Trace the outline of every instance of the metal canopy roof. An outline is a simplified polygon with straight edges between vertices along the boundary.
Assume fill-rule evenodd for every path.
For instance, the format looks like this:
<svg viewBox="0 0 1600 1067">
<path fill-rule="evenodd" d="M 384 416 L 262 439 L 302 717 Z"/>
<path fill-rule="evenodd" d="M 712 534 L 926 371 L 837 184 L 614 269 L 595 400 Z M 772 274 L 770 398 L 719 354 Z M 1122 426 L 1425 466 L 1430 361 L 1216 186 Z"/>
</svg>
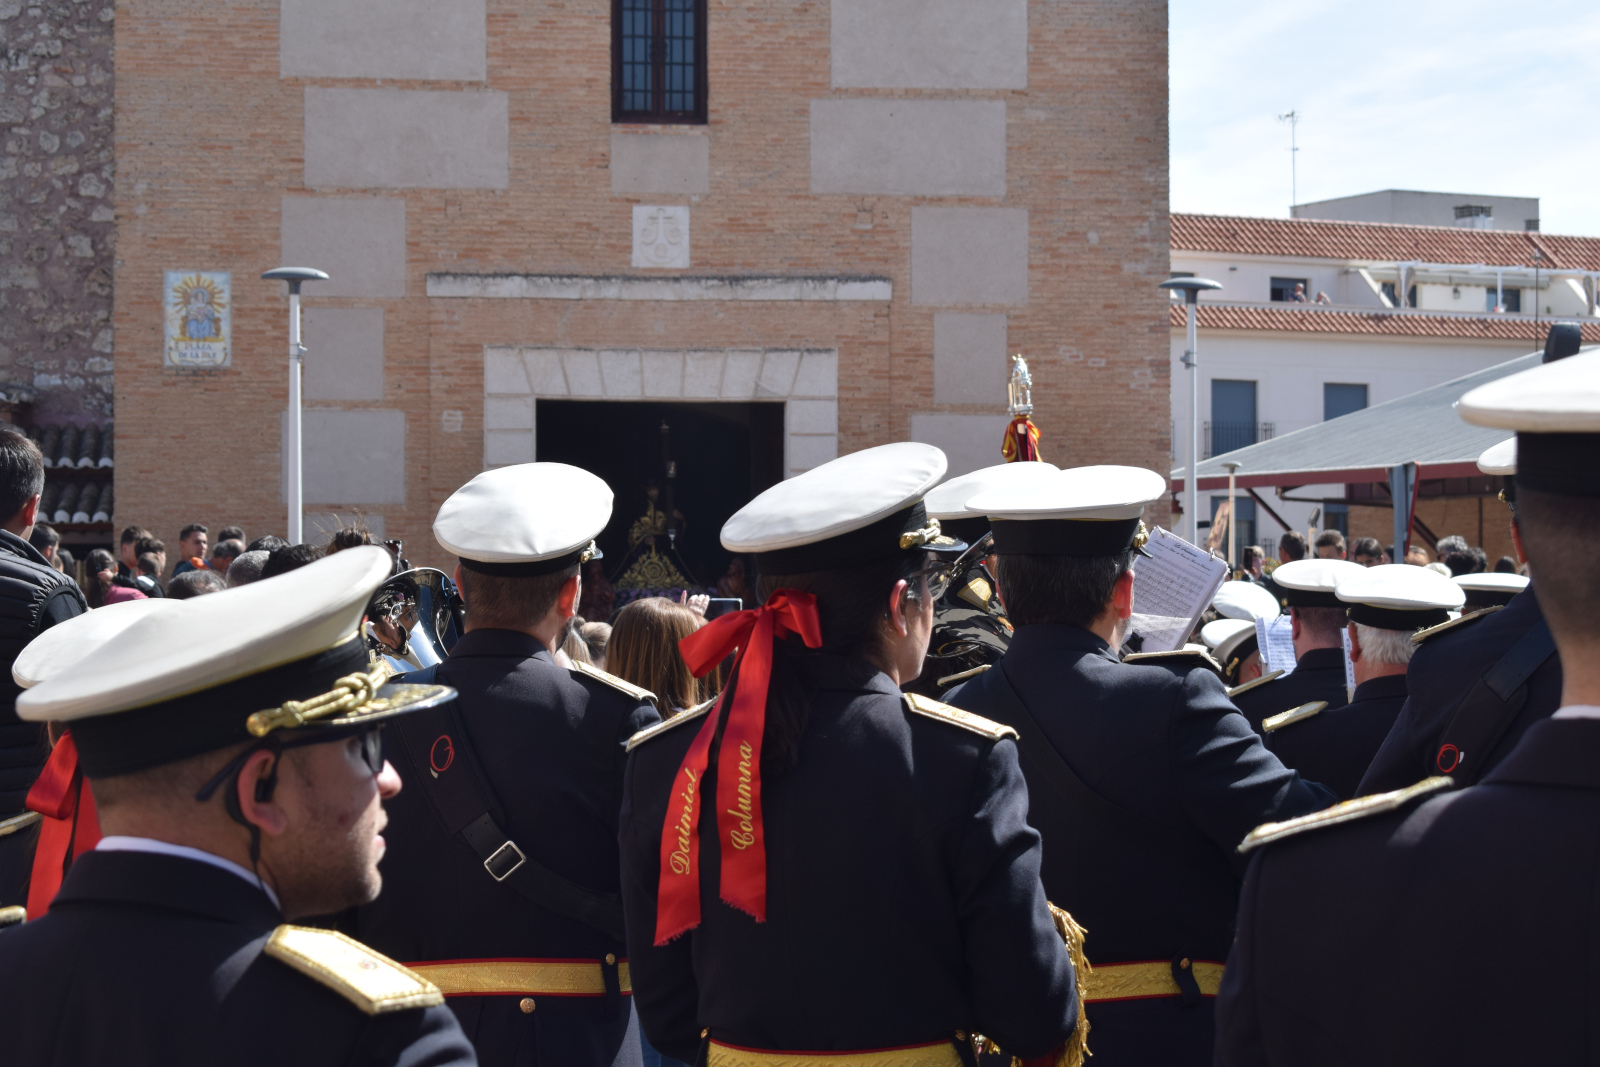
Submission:
<svg viewBox="0 0 1600 1067">
<path fill-rule="evenodd" d="M 1475 459 L 1486 449 L 1513 435 L 1505 430 L 1473 426 L 1460 419 L 1454 403 L 1472 388 L 1539 365 L 1543 354 L 1536 352 L 1418 392 L 1199 462 L 1199 490 L 1225 489 L 1229 481 L 1224 463 L 1238 463 L 1236 486 L 1248 488 L 1387 481 L 1389 468 L 1407 462 L 1418 462 L 1418 480 L 1482 476 Z M 1186 466 L 1172 471 L 1172 492 L 1183 490 Z"/>
</svg>

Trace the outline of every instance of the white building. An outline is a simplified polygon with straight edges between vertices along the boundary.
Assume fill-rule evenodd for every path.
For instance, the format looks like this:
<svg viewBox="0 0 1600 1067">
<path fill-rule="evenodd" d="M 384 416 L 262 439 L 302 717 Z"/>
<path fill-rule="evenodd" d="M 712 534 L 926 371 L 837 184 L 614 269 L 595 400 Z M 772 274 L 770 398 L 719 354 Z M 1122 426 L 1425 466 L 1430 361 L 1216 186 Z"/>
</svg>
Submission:
<svg viewBox="0 0 1600 1067">
<path fill-rule="evenodd" d="M 1485 229 L 1536 231 L 1540 230 L 1540 203 L 1538 198 L 1510 197 L 1481 194 L 1463 194 L 1392 189 L 1295 205 L 1290 211 L 1293 218 Z"/>
<path fill-rule="evenodd" d="M 1551 320 L 1582 321 L 1585 343 L 1600 341 L 1594 294 L 1600 274 L 1600 239 L 1553 236 L 1534 231 L 1174 214 L 1171 219 L 1172 272 L 1215 279 L 1225 288 L 1200 296 L 1199 418 L 1201 458 L 1406 395 L 1542 348 Z M 1317 510 L 1323 527 L 1345 529 L 1346 486 L 1302 486 L 1263 501 L 1284 521 L 1305 532 Z M 1173 465 L 1188 462 L 1189 371 L 1180 363 L 1186 346 L 1183 307 L 1176 303 L 1171 314 Z M 1257 543 L 1274 544 L 1283 529 L 1247 499 L 1238 516 Z M 1225 495 L 1212 493 L 1200 516 L 1205 523 Z"/>
</svg>

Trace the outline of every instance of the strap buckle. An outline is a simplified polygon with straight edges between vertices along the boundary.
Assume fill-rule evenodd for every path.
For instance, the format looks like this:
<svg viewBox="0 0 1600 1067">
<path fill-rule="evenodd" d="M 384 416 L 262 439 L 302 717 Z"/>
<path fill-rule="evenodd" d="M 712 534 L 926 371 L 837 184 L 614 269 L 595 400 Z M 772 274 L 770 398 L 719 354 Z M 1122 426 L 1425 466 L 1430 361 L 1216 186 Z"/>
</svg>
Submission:
<svg viewBox="0 0 1600 1067">
<path fill-rule="evenodd" d="M 490 875 L 498 882 L 502 882 L 526 862 L 526 857 L 514 842 L 509 839 L 484 861 L 483 865 Z"/>
</svg>

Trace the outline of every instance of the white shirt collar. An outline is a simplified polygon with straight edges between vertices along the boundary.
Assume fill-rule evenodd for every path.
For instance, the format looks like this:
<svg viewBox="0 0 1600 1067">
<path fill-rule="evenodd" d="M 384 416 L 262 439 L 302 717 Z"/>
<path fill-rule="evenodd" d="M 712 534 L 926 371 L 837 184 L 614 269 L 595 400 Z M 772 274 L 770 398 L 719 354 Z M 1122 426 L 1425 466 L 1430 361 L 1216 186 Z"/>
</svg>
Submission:
<svg viewBox="0 0 1600 1067">
<path fill-rule="evenodd" d="M 281 909 L 281 904 L 274 890 L 254 873 L 233 861 L 206 851 L 195 848 L 143 837 L 112 835 L 101 839 L 95 847 L 96 851 L 116 851 L 149 853 L 178 857 L 208 864 L 234 874 L 265 893 L 275 908 Z"/>
<path fill-rule="evenodd" d="M 1600 719 L 1600 706 L 1594 705 L 1571 705 L 1563 707 L 1553 714 L 1553 718 L 1560 719 Z"/>
</svg>

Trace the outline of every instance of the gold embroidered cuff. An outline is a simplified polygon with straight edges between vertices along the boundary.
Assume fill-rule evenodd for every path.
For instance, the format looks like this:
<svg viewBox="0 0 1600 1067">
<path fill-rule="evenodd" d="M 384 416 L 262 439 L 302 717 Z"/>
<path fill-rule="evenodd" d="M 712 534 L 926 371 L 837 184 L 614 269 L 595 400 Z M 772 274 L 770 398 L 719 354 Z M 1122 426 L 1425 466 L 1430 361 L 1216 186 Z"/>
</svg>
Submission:
<svg viewBox="0 0 1600 1067">
<path fill-rule="evenodd" d="M 708 1067 L 961 1067 L 961 1059 L 953 1044 L 947 1041 L 905 1048 L 851 1052 L 805 1052 L 754 1050 L 725 1045 L 712 1040 L 709 1045 Z"/>
<path fill-rule="evenodd" d="M 606 993 L 601 964 L 597 961 L 573 960 L 474 960 L 408 964 L 411 970 L 429 980 L 447 996 L 474 995 L 583 996 L 600 996 Z M 632 992 L 629 964 L 624 960 L 618 964 L 620 991 L 626 995 Z"/>
<path fill-rule="evenodd" d="M 1099 965 L 1092 966 L 1088 978 L 1085 1002 L 1181 996 L 1182 991 L 1172 976 L 1170 962 L 1151 962 Z M 1223 963 L 1207 961 L 1193 961 L 1192 968 L 1196 982 L 1203 996 L 1217 996 L 1224 969 Z"/>
</svg>

